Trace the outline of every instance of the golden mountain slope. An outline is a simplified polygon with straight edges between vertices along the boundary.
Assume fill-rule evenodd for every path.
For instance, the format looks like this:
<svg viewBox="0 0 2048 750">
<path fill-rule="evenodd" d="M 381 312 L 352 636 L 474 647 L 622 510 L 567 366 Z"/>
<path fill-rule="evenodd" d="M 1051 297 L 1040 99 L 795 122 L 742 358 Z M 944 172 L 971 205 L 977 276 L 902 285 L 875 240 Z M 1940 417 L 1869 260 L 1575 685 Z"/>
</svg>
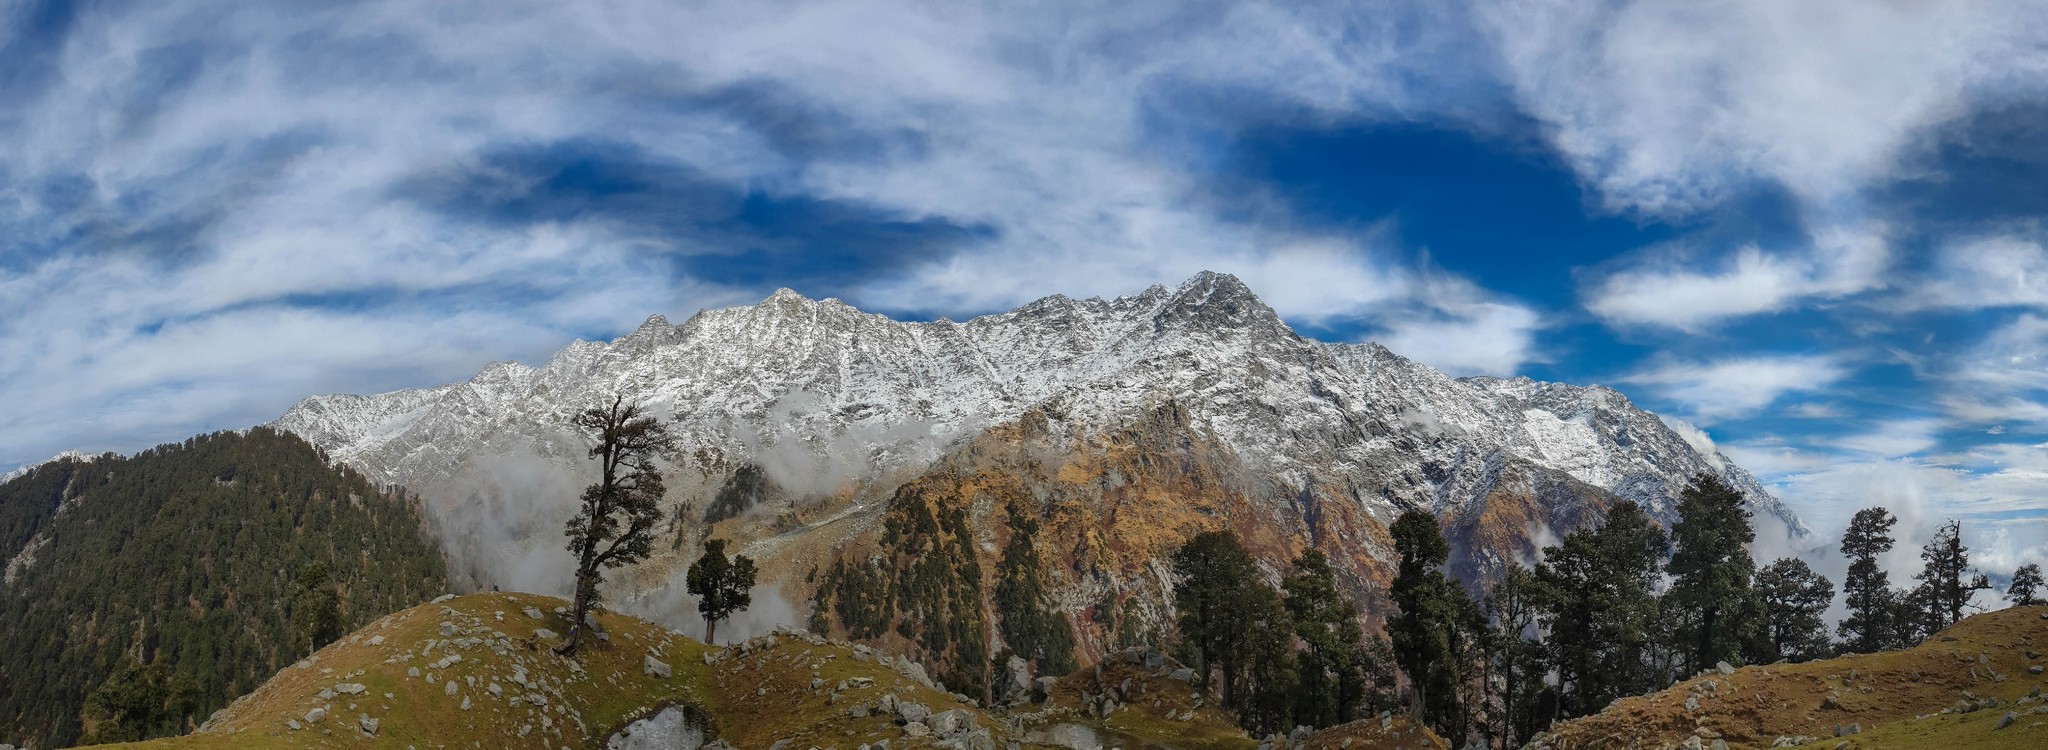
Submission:
<svg viewBox="0 0 2048 750">
<path fill-rule="evenodd" d="M 638 720 L 664 717 L 671 708 L 708 741 L 736 748 L 788 750 L 871 747 L 1034 748 L 1253 748 L 1259 745 L 1173 673 L 1178 664 L 1147 664 L 1142 656 L 1117 658 L 1059 681 L 1043 702 L 987 710 L 932 686 L 921 667 L 871 649 L 794 633 L 765 636 L 720 650 L 637 618 L 608 612 L 597 615 L 605 640 L 588 639 L 576 661 L 555 656 L 549 647 L 567 630 L 562 600 L 536 595 L 493 592 L 446 599 L 391 614 L 288 668 L 190 735 L 112 748 L 605 748 L 625 730 L 652 737 Z M 1374 733 L 1388 742 L 1356 741 L 1351 747 L 1443 747 L 1434 737 L 1397 719 L 1390 730 Z M 663 743 L 627 747 L 693 747 Z"/>
<path fill-rule="evenodd" d="M 1748 667 L 1689 679 L 1655 695 L 1620 699 L 1599 714 L 1564 723 L 1529 746 L 1557 750 L 1620 747 L 1663 748 L 1722 743 L 1731 748 L 2048 748 L 2048 704 L 2041 700 L 2048 647 L 2048 606 L 2000 610 L 1970 617 L 1911 649 L 1812 662 Z"/>
</svg>

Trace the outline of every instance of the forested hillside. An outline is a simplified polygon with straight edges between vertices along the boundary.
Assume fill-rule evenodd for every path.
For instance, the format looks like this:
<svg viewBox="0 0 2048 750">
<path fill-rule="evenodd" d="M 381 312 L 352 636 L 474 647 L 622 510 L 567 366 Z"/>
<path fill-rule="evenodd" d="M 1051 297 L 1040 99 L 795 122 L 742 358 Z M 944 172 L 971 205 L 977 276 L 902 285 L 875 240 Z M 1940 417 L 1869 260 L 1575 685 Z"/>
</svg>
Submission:
<svg viewBox="0 0 2048 750">
<path fill-rule="evenodd" d="M 259 427 L 246 433 L 220 432 L 154 448 L 129 457 L 63 458 L 0 485 L 0 553 L 8 559 L 0 593 L 0 742 L 44 747 L 160 736 L 185 731 L 319 645 L 382 615 L 443 592 L 446 572 L 437 545 L 423 534 L 415 502 L 401 493 L 382 492 L 353 470 L 330 465 L 323 453 L 289 433 Z"/>
</svg>

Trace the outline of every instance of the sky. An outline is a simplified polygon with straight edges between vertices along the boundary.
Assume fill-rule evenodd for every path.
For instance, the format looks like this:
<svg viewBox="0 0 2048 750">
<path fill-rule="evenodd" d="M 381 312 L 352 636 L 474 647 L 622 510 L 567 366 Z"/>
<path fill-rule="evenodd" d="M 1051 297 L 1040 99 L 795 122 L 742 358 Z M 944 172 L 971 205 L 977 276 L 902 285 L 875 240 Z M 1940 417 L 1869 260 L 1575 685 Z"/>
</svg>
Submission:
<svg viewBox="0 0 2048 750">
<path fill-rule="evenodd" d="M 615 338 L 656 312 L 679 320 L 704 307 L 752 303 L 780 286 L 908 319 L 966 318 L 1052 294 L 1118 296 L 1211 270 L 1237 274 L 1303 334 L 1334 341 L 1372 340 L 1450 372 L 1607 384 L 1734 457 L 1831 537 L 1858 507 L 1882 503 L 1900 515 L 1903 548 L 1954 516 L 1987 571 L 2048 557 L 2048 2 L 1731 1 L 1727 2 L 718 2 L 0 2 L 0 472 L 68 450 L 130 451 L 204 431 L 268 422 L 306 394 L 375 392 L 463 380 L 494 359 L 537 363 L 572 339 Z"/>
</svg>

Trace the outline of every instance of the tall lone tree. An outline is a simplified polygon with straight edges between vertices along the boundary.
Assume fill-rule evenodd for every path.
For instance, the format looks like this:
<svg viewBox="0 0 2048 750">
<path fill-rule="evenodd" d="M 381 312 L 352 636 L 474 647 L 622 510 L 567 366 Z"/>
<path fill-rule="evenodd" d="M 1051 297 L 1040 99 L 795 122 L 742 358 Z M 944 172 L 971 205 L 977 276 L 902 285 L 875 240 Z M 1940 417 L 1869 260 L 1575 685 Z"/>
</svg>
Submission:
<svg viewBox="0 0 2048 750">
<path fill-rule="evenodd" d="M 568 637 L 556 652 L 572 657 L 580 644 L 587 615 L 599 599 L 604 570 L 644 560 L 652 551 L 653 530 L 663 516 L 658 503 L 666 488 L 655 461 L 673 451 L 673 441 L 665 427 L 636 404 L 626 404 L 620 396 L 610 405 L 590 408 L 576 415 L 571 422 L 596 441 L 587 455 L 600 460 L 600 479 L 582 492 L 578 513 L 566 524 L 567 549 L 576 556 L 575 589 Z"/>
<path fill-rule="evenodd" d="M 1424 723 L 1445 737 L 1463 738 L 1468 732 L 1470 715 L 1462 695 L 1471 671 L 1471 656 L 1483 631 L 1477 607 L 1463 591 L 1441 571 L 1450 551 L 1435 517 L 1425 512 L 1411 509 L 1401 514 L 1390 528 L 1398 562 L 1390 593 L 1398 611 L 1388 624 L 1389 635 L 1399 662 L 1409 677 Z"/>
<path fill-rule="evenodd" d="M 2031 563 L 2016 569 L 2004 597 L 2008 601 L 2015 606 L 2028 606 L 2044 604 L 2044 600 L 2040 596 L 2044 583 L 2042 570 L 2039 564 Z"/>
<path fill-rule="evenodd" d="M 1834 597 L 1834 589 L 1830 581 L 1816 572 L 1802 559 L 1788 557 L 1782 558 L 1759 570 L 1755 576 L 1754 587 L 1761 604 L 1764 631 L 1758 639 L 1765 647 L 1750 660 L 1755 663 L 1770 663 L 1782 659 L 1800 662 L 1825 657 L 1830 646 L 1824 616 Z"/>
<path fill-rule="evenodd" d="M 1974 592 L 1991 588 L 1986 576 L 1969 567 L 1968 548 L 1960 542 L 1960 521 L 1950 520 L 1923 549 L 1921 557 L 1926 565 L 1916 579 L 1921 581 L 1919 591 L 1925 618 L 1924 632 L 1930 635 L 1959 621 Z"/>
<path fill-rule="evenodd" d="M 754 561 L 743 554 L 728 558 L 725 552 L 726 540 L 710 539 L 705 542 L 705 552 L 687 571 L 687 591 L 698 598 L 698 610 L 706 622 L 706 644 L 716 645 L 715 632 L 717 623 L 751 606 L 750 590 L 755 585 L 756 569 Z"/>
<path fill-rule="evenodd" d="M 1840 549 L 1843 555 L 1851 561 L 1843 585 L 1848 613 L 1836 628 L 1846 650 L 1862 653 L 1874 653 L 1891 647 L 1895 644 L 1892 620 L 1898 596 L 1890 586 L 1887 574 L 1879 565 L 1878 558 L 1892 548 L 1894 541 L 1889 532 L 1898 520 L 1882 507 L 1861 509 L 1853 517 L 1842 539 Z"/>
<path fill-rule="evenodd" d="M 1673 554 L 1665 570 L 1674 580 L 1666 599 L 1684 619 L 1677 643 L 1687 656 L 1691 672 L 1706 669 L 1721 661 L 1737 660 L 1743 643 L 1742 618 L 1735 616 L 1748 598 L 1755 564 L 1744 546 L 1755 539 L 1749 512 L 1744 506 L 1744 495 L 1710 474 L 1698 474 L 1682 494 L 1677 508 L 1678 520 L 1672 527 Z"/>
</svg>

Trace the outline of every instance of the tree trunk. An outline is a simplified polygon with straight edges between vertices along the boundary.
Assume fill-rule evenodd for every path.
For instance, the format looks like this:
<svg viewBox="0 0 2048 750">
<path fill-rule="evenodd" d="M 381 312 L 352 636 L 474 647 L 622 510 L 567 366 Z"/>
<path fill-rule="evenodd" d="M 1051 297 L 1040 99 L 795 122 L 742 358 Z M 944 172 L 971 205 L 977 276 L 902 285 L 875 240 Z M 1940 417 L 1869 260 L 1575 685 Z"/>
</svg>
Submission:
<svg viewBox="0 0 2048 750">
<path fill-rule="evenodd" d="M 570 615 L 571 619 L 568 636 L 563 645 L 555 649 L 558 654 L 568 657 L 573 657 L 578 649 L 584 628 L 584 623 L 594 597 L 594 569 L 579 569 Z"/>
<path fill-rule="evenodd" d="M 716 626 L 719 620 L 706 618 L 706 637 L 705 641 L 707 645 L 716 647 L 715 634 Z"/>
</svg>

